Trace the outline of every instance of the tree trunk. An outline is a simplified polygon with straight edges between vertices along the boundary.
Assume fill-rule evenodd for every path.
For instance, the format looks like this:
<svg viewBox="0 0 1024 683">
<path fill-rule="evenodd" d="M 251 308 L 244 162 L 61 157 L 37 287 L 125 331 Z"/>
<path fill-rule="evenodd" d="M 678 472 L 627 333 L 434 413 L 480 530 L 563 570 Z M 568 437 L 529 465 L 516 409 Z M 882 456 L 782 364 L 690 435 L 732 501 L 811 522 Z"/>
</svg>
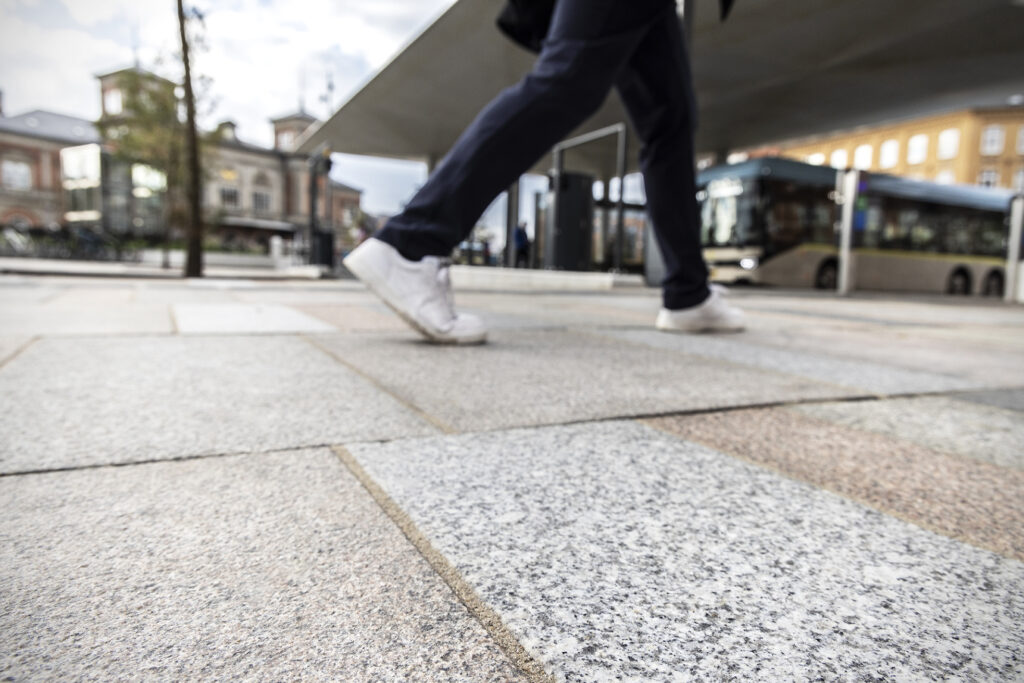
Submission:
<svg viewBox="0 0 1024 683">
<path fill-rule="evenodd" d="M 195 104 L 190 72 L 189 49 L 186 33 L 186 25 L 183 0 L 177 0 L 180 36 L 184 69 L 184 85 L 187 119 L 186 126 L 188 166 L 188 186 L 189 218 L 185 277 L 202 277 L 203 272 L 202 253 L 203 232 L 202 227 L 199 153 L 195 117 Z"/>
</svg>

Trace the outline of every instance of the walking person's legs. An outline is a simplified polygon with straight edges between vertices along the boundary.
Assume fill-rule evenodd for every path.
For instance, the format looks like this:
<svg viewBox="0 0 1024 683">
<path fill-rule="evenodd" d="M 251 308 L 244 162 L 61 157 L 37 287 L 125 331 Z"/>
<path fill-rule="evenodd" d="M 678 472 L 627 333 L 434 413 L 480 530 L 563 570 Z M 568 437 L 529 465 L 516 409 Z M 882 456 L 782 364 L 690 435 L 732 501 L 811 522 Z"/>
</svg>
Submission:
<svg viewBox="0 0 1024 683">
<path fill-rule="evenodd" d="M 657 327 L 671 331 L 730 331 L 743 329 L 743 314 L 723 302 L 718 292 L 708 289 L 708 273 L 701 247 L 699 206 L 696 197 L 694 138 L 697 110 L 688 55 L 679 20 L 673 16 L 652 26 L 619 75 L 616 86 L 641 141 L 640 164 L 644 179 L 648 213 L 666 268 L 666 276 L 663 282 L 663 308 L 657 320 Z"/>
<path fill-rule="evenodd" d="M 554 145 L 598 109 L 626 65 L 646 40 L 651 29 L 677 20 L 674 0 L 558 0 L 548 37 L 533 69 L 519 84 L 505 90 L 481 112 L 402 213 L 390 220 L 384 228 L 345 259 L 345 265 L 413 326 L 434 342 L 473 343 L 484 341 L 487 332 L 475 317 L 454 314 L 444 259 L 466 236 L 489 203 Z M 699 303 L 706 293 L 697 292 L 689 280 L 706 278 L 706 272 L 681 279 L 675 289 Z M 653 178 L 663 178 L 679 165 L 675 163 L 653 162 Z M 640 88 L 646 82 L 664 89 L 665 83 L 649 77 L 646 65 L 635 80 Z M 663 136 L 657 132 L 650 137 L 656 144 Z M 692 142 L 689 176 L 692 186 Z M 668 194 L 664 194 L 660 206 L 666 206 Z M 680 272 L 688 263 L 682 258 Z M 668 187 L 668 179 L 658 182 Z"/>
</svg>

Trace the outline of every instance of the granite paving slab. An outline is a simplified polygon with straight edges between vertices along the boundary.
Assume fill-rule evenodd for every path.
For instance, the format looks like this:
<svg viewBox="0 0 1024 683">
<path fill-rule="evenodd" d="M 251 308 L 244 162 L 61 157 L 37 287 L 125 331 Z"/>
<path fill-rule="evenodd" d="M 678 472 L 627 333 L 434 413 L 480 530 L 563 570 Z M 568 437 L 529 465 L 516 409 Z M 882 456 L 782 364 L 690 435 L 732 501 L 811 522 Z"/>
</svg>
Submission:
<svg viewBox="0 0 1024 683">
<path fill-rule="evenodd" d="M 221 334 L 275 334 L 298 333 L 319 333 L 335 331 L 334 327 L 318 319 L 289 307 L 275 304 L 243 304 L 239 303 L 213 304 L 183 304 L 175 304 L 172 308 L 178 333 L 186 335 Z"/>
<path fill-rule="evenodd" d="M 0 274 L 0 305 L 11 303 L 38 303 L 52 297 L 61 291 L 49 282 L 44 283 L 34 279 Z"/>
<path fill-rule="evenodd" d="M 166 305 L 187 303 L 204 304 L 229 304 L 238 302 L 234 290 L 227 288 L 199 288 L 177 283 L 153 283 L 151 284 L 141 284 L 136 287 L 135 301 L 142 303 L 153 303 Z"/>
<path fill-rule="evenodd" d="M 935 296 L 916 301 L 913 294 L 867 293 L 857 292 L 851 297 L 838 297 L 833 294 L 801 292 L 787 292 L 780 295 L 747 298 L 746 306 L 757 310 L 817 316 L 824 318 L 858 320 L 880 324 L 933 326 L 938 325 L 946 327 L 994 324 L 1024 326 L 1024 309 L 992 302 Z"/>
<path fill-rule="evenodd" d="M 794 411 L 778 408 L 662 418 L 648 421 L 651 425 L 695 442 L 827 489 L 935 531 L 1019 560 L 1024 558 L 1024 472 L 959 456 L 942 453 L 883 435 L 808 417 Z"/>
<path fill-rule="evenodd" d="M 472 347 L 445 347 L 422 343 L 411 331 L 389 335 L 322 335 L 317 342 L 377 380 L 383 386 L 456 431 L 472 431 L 622 416 L 648 415 L 669 412 L 857 395 L 853 390 L 798 377 L 730 364 L 597 335 L 570 331 L 494 331 L 487 345 Z"/>
<path fill-rule="evenodd" d="M 1 478 L 0 497 L 5 501 L 0 540 L 0 676 L 5 680 L 109 680 L 524 681 L 484 630 L 330 451 L 311 450 Z"/>
<path fill-rule="evenodd" d="M 405 511 L 527 648 L 560 681 L 652 680 L 1014 680 L 1023 676 L 1024 564 L 924 530 L 838 496 L 632 422 L 608 422 L 352 446 L 351 451 L 365 470 Z"/>
<path fill-rule="evenodd" d="M 983 345 L 960 342 L 928 335 L 919 328 L 907 329 L 848 324 L 833 325 L 807 319 L 795 322 L 790 316 L 760 315 L 750 324 L 758 345 L 775 347 L 790 351 L 837 357 L 850 361 L 861 359 L 878 365 L 920 371 L 930 375 L 952 375 L 986 386 L 1024 386 L 1024 350 L 1011 346 Z"/>
<path fill-rule="evenodd" d="M 162 459 L 216 453 L 246 452 L 436 433 L 435 429 L 404 406 L 305 341 L 286 337 L 122 337 L 114 338 L 48 338 L 37 341 L 0 370 L 0 472 L 14 472 Z"/>
<path fill-rule="evenodd" d="M 355 281 L 332 281 L 329 286 L 275 287 L 262 287 L 235 293 L 238 300 L 247 303 L 293 305 L 305 304 L 310 305 L 332 305 L 343 304 L 352 305 L 378 301 L 364 286 Z"/>
<path fill-rule="evenodd" d="M 66 335 L 107 335 L 170 334 L 173 330 L 171 317 L 167 306 L 134 303 L 78 305 L 73 304 L 57 305 L 43 303 L 5 303 L 0 306 L 0 335 Z"/>
<path fill-rule="evenodd" d="M 378 307 L 367 305 L 356 305 L 294 304 L 294 309 L 319 320 L 325 323 L 335 330 L 346 332 L 367 332 L 394 331 L 408 329 L 407 325 L 397 316 L 389 310 L 382 304 Z"/>
<path fill-rule="evenodd" d="M 793 351 L 757 344 L 756 331 L 731 336 L 666 334 L 655 330 L 607 330 L 606 335 L 658 348 L 675 350 L 692 355 L 718 359 L 752 367 L 788 373 L 875 394 L 888 395 L 893 394 L 959 390 L 979 387 L 978 382 L 949 375 L 910 370 L 858 360 L 848 360 L 805 350 Z"/>
<path fill-rule="evenodd" d="M 1014 411 L 1020 412 L 1024 412 L 1024 388 L 1018 388 L 1014 389 L 994 390 L 959 394 L 955 397 L 960 400 L 965 400 Z"/>
<path fill-rule="evenodd" d="M 579 326 L 653 325 L 658 306 L 656 297 L 643 298 L 638 304 L 636 299 L 606 294 L 602 296 L 571 296 L 547 294 L 536 294 L 532 296 L 505 294 L 456 293 L 456 303 L 460 310 L 473 311 L 498 326 L 509 327 L 508 322 L 521 322 L 522 326 L 543 327 L 572 325 Z"/>
<path fill-rule="evenodd" d="M 1024 417 L 1018 412 L 947 397 L 917 397 L 886 401 L 871 401 L 847 403 L 830 403 L 796 406 L 791 408 L 809 416 L 860 429 L 884 434 L 943 452 L 956 454 L 1005 467 L 1024 469 Z"/>
</svg>

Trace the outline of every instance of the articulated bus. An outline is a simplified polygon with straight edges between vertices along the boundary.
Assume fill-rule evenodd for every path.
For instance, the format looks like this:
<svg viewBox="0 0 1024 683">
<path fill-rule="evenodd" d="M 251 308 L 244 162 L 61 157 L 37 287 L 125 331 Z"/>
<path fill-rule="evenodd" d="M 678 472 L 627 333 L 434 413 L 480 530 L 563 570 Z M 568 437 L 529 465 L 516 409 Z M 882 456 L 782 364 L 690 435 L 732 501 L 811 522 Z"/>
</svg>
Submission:
<svg viewBox="0 0 1024 683">
<path fill-rule="evenodd" d="M 1005 285 L 1010 211 L 1014 193 L 1007 190 L 937 184 L 872 173 L 862 173 L 854 208 L 851 270 L 854 287 L 860 289 L 1002 296 Z M 724 282 L 753 282 L 773 285 L 835 289 L 838 275 L 838 238 L 841 207 L 836 202 L 837 170 L 778 158 L 762 158 L 738 164 L 707 169 L 698 176 L 698 196 L 701 205 L 702 239 L 713 280 Z"/>
</svg>

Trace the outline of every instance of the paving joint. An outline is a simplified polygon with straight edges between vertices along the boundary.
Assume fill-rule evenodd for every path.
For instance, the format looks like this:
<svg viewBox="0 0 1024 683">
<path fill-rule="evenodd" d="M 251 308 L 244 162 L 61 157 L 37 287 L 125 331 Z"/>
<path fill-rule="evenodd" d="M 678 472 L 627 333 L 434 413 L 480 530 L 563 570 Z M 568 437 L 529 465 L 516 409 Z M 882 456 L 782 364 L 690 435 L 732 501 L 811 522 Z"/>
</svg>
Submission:
<svg viewBox="0 0 1024 683">
<path fill-rule="evenodd" d="M 21 345 L 12 353 L 7 357 L 0 360 L 0 370 L 1 370 L 18 357 L 37 341 L 42 337 L 39 335 L 34 335 Z"/>
<path fill-rule="evenodd" d="M 324 346 L 308 335 L 299 335 L 302 339 L 343 366 L 368 382 L 373 386 L 398 402 L 416 415 L 447 435 L 452 435 L 460 433 L 457 429 L 422 409 L 414 403 L 397 393 L 357 366 L 347 361 L 337 354 Z"/>
<path fill-rule="evenodd" d="M 123 468 L 164 463 L 175 463 L 218 459 L 222 458 L 254 456 L 267 453 L 287 453 L 319 449 L 330 449 L 334 445 L 329 443 L 309 444 L 290 447 L 276 448 L 266 451 L 241 451 L 209 453 L 146 459 L 120 462 L 95 463 L 91 464 L 6 472 L 0 472 L 0 479 L 37 475 L 42 475 L 117 468 Z M 360 443 L 378 443 L 370 440 Z"/>
<path fill-rule="evenodd" d="M 479 622 L 514 665 L 522 671 L 532 683 L 553 683 L 556 679 L 546 672 L 541 662 L 529 653 L 507 627 L 496 612 L 485 604 L 452 564 L 434 547 L 413 521 L 363 468 L 347 449 L 341 446 L 331 448 L 342 463 L 428 563 L 475 619 Z"/>
</svg>

